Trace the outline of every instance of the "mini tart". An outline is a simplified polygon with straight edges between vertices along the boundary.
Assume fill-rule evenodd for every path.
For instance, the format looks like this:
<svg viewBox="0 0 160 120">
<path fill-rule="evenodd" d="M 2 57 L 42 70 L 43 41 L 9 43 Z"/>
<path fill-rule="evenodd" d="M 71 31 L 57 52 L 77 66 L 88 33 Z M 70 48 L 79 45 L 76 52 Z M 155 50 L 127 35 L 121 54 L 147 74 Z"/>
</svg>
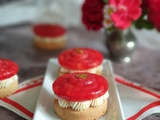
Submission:
<svg viewBox="0 0 160 120">
<path fill-rule="evenodd" d="M 33 31 L 35 35 L 35 40 L 34 38 L 33 44 L 38 48 L 39 48 L 43 50 L 55 50 L 60 49 L 64 47 L 66 43 L 66 32 L 65 28 L 62 27 L 62 26 L 55 24 L 48 24 L 42 23 L 44 24 L 37 24 L 33 26 Z"/>
<path fill-rule="evenodd" d="M 99 118 L 105 114 L 107 110 L 107 100 L 109 96 L 108 89 L 108 83 L 106 79 L 100 75 L 88 73 L 73 73 L 71 74 L 66 74 L 56 79 L 52 85 L 52 87 L 54 94 L 54 109 L 56 113 L 61 119 L 66 120 L 95 120 Z"/>
<path fill-rule="evenodd" d="M 12 94 L 17 90 L 18 86 L 18 75 L 17 77 L 18 68 L 17 64 L 16 64 L 10 60 L 4 59 L 0 59 L 0 98 L 3 98 L 8 96 Z"/>
<path fill-rule="evenodd" d="M 58 61 L 61 66 L 58 72 L 59 77 L 60 76 L 64 74 L 72 73 L 76 72 L 77 73 L 87 72 L 101 75 L 103 67 L 102 68 L 103 57 L 101 53 L 100 52 L 90 48 L 73 48 L 62 52 L 58 57 Z"/>
</svg>

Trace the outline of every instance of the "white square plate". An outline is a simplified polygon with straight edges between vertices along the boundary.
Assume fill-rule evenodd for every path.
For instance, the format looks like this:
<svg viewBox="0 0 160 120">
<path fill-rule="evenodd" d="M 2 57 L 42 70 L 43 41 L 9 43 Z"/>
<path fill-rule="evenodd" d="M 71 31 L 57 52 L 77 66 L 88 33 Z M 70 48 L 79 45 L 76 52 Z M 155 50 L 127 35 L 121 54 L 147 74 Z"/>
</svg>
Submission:
<svg viewBox="0 0 160 120">
<path fill-rule="evenodd" d="M 44 80 L 39 97 L 36 107 L 34 115 L 33 120 L 60 120 L 60 119 L 55 113 L 53 107 L 53 97 L 52 84 L 57 77 L 57 73 L 59 66 L 57 59 L 50 59 L 48 63 L 46 72 Z M 110 94 L 108 101 L 108 109 L 105 115 L 100 118 L 99 120 L 124 120 L 124 116 L 122 110 L 122 106 L 120 100 L 120 99 L 115 82 L 112 69 L 111 64 L 108 60 L 104 60 L 103 65 L 104 70 L 103 71 L 103 76 L 108 80 L 109 84 L 109 96 Z"/>
</svg>

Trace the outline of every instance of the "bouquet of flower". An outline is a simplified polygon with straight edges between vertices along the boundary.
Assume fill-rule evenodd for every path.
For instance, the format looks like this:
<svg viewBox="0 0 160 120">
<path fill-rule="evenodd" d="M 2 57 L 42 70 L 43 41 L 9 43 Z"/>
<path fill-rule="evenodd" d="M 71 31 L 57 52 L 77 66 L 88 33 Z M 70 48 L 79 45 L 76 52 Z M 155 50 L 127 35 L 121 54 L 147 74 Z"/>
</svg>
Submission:
<svg viewBox="0 0 160 120">
<path fill-rule="evenodd" d="M 114 28 L 123 29 L 121 30 L 129 28 L 133 23 L 137 28 L 144 28 L 151 29 L 155 27 L 158 29 L 160 29 L 160 9 L 159 4 L 160 6 L 160 0 L 85 0 L 82 6 L 82 22 L 84 23 L 88 30 L 94 30 L 96 31 L 101 29 L 102 28 L 110 29 Z"/>
</svg>

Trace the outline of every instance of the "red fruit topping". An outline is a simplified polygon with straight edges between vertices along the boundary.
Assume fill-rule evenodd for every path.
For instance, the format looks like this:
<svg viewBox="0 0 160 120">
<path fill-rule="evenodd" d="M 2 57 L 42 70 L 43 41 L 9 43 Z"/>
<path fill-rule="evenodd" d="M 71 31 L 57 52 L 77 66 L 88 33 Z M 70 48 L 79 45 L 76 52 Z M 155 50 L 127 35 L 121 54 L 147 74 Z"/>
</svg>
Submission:
<svg viewBox="0 0 160 120">
<path fill-rule="evenodd" d="M 11 77 L 16 74 L 17 74 L 18 70 L 18 68 L 17 64 L 16 64 L 10 60 L 2 59 L 0 59 L 0 80 L 3 80 Z"/>
<path fill-rule="evenodd" d="M 102 65 L 103 58 L 102 54 L 99 52 L 95 50 L 88 48 L 74 48 L 67 50 L 63 52 L 59 55 L 58 60 L 61 66 L 67 69 L 78 70 L 84 70 L 96 67 L 100 65 L 101 63 Z"/>
<path fill-rule="evenodd" d="M 54 24 L 37 24 L 33 26 L 33 30 L 35 34 L 41 37 L 57 37 L 64 34 L 66 31 L 62 26 Z"/>
<path fill-rule="evenodd" d="M 99 97 L 103 95 L 107 92 L 108 88 L 108 84 L 107 80 L 103 77 L 99 75 L 88 73 L 73 73 L 71 74 L 66 74 L 56 79 L 52 86 L 52 88 L 54 92 L 58 97 L 71 101 L 82 101 L 91 100 Z"/>
</svg>

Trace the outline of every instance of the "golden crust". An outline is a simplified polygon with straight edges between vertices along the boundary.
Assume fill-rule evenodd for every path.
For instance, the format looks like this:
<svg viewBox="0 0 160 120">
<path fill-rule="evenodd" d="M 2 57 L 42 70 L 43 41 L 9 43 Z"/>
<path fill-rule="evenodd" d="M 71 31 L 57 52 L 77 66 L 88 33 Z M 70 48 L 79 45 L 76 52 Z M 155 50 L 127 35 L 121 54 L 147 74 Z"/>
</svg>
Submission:
<svg viewBox="0 0 160 120">
<path fill-rule="evenodd" d="M 60 71 L 60 67 L 58 70 L 58 75 L 59 77 L 65 74 L 69 74 L 70 73 L 65 73 Z M 96 74 L 101 75 L 102 75 L 102 70 L 97 70 Z"/>
<path fill-rule="evenodd" d="M 66 40 L 65 39 L 62 41 L 56 43 L 52 42 L 41 42 L 41 39 L 40 41 L 36 41 L 34 38 L 33 43 L 33 45 L 37 48 L 43 50 L 49 51 L 56 50 L 63 48 L 64 48 L 65 44 L 66 44 Z"/>
<path fill-rule="evenodd" d="M 105 100 L 103 104 L 97 107 L 90 107 L 87 109 L 80 111 L 76 111 L 69 107 L 70 108 L 63 108 L 59 106 L 58 101 L 54 99 L 54 108 L 55 112 L 61 119 L 66 120 L 96 120 L 105 114 L 107 110 L 107 100 Z"/>
<path fill-rule="evenodd" d="M 0 98 L 3 98 L 13 94 L 18 88 L 18 80 L 15 81 L 8 86 L 9 87 L 4 88 L 0 88 Z"/>
</svg>

